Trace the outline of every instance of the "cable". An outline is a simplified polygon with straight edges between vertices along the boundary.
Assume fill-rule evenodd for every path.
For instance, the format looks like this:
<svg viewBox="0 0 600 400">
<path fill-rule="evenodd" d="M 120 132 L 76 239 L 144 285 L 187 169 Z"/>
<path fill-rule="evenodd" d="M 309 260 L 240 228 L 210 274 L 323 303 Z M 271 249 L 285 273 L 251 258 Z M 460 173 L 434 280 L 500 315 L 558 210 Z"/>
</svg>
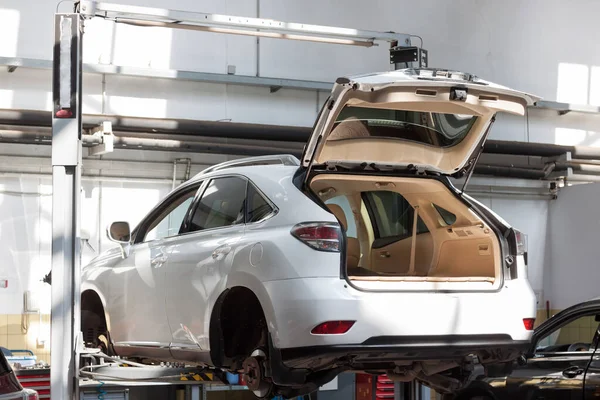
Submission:
<svg viewBox="0 0 600 400">
<path fill-rule="evenodd" d="M 423 40 L 421 36 L 412 34 L 411 33 L 410 37 L 415 37 L 419 39 L 420 41 L 420 47 L 423 48 Z"/>
<path fill-rule="evenodd" d="M 71 0 L 62 0 L 58 2 L 56 7 L 55 12 L 56 13 L 58 14 L 58 11 L 61 4 L 65 2 L 70 2 L 74 4 L 75 4 L 75 1 Z"/>
<path fill-rule="evenodd" d="M 96 390 L 98 393 L 98 400 L 104 400 L 107 393 L 103 388 L 103 387 L 105 384 L 105 382 L 101 381 L 99 381 L 99 384 Z"/>
</svg>

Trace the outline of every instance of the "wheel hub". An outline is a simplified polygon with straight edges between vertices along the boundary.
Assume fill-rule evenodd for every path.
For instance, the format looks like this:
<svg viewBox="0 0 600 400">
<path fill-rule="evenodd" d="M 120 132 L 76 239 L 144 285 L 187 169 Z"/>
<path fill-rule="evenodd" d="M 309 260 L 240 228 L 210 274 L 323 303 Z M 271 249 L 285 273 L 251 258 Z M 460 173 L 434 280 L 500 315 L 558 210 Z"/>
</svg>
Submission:
<svg viewBox="0 0 600 400">
<path fill-rule="evenodd" d="M 256 397 L 261 398 L 266 398 L 271 394 L 274 384 L 265 378 L 263 364 L 266 357 L 262 351 L 255 351 L 252 355 L 245 360 L 242 365 L 243 369 L 243 377 L 247 387 L 253 392 Z"/>
<path fill-rule="evenodd" d="M 243 370 L 244 378 L 248 388 L 253 391 L 258 390 L 261 382 L 263 378 L 262 370 L 259 361 L 254 357 L 248 357 L 243 363 Z"/>
</svg>

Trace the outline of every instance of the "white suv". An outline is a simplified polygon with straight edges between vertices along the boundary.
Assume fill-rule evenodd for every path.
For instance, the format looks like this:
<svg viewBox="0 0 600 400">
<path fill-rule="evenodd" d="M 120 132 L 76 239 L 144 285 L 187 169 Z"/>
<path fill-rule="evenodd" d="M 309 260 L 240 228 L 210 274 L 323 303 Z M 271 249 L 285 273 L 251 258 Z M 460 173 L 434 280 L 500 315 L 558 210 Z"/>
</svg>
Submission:
<svg viewBox="0 0 600 400">
<path fill-rule="evenodd" d="M 474 358 L 481 364 L 514 360 L 529 344 L 535 316 L 535 297 L 527 279 L 523 237 L 494 213 L 453 186 L 449 176 L 470 175 L 497 111 L 524 114 L 525 107 L 535 100 L 532 96 L 487 82 L 467 74 L 432 69 L 408 70 L 338 79 L 319 116 L 301 160 L 291 156 L 262 157 L 233 161 L 209 168 L 174 190 L 131 232 L 126 222 L 112 223 L 107 234 L 121 246 L 96 258 L 83 270 L 82 297 L 82 322 L 85 341 L 121 356 L 153 360 L 172 360 L 243 372 L 248 386 L 260 399 L 278 393 L 288 397 L 311 392 L 343 371 L 365 371 L 403 381 L 417 380 L 440 391 L 453 392 L 468 380 L 468 367 Z"/>
</svg>

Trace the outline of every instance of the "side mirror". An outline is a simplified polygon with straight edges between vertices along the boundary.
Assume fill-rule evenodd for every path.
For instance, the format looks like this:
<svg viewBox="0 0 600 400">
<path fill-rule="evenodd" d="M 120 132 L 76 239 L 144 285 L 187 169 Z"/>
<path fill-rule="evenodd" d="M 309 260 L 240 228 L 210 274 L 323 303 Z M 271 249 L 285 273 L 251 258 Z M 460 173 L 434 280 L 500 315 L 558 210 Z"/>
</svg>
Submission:
<svg viewBox="0 0 600 400">
<path fill-rule="evenodd" d="M 107 235 L 110 240 L 117 243 L 122 244 L 129 244 L 131 237 L 130 227 L 128 222 L 120 221 L 111 223 L 107 230 Z"/>
</svg>

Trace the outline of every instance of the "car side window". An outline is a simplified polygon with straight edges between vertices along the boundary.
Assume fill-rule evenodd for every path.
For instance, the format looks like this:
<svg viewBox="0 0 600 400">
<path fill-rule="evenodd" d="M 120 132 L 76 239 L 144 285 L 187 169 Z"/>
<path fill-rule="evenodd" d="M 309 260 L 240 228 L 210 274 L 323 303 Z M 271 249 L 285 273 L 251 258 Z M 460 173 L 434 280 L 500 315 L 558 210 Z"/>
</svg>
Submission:
<svg viewBox="0 0 600 400">
<path fill-rule="evenodd" d="M 363 193 L 363 199 L 367 205 L 373 225 L 376 239 L 397 237 L 400 238 L 412 236 L 412 232 L 414 217 L 414 209 L 403 196 L 395 192 L 389 191 L 371 191 Z M 418 217 L 417 224 L 417 234 L 429 232 L 426 226 L 420 217 Z"/>
<path fill-rule="evenodd" d="M 180 193 L 173 198 L 166 200 L 167 206 L 155 217 L 152 220 L 147 227 L 142 241 L 147 242 L 177 235 L 179 232 L 183 221 L 189 208 L 192 203 L 199 185 L 195 185 Z"/>
<path fill-rule="evenodd" d="M 599 324 L 595 315 L 586 315 L 567 321 L 540 339 L 536 345 L 536 354 L 545 355 L 550 355 L 554 353 L 575 352 L 590 352 L 594 350 L 594 340 L 598 330 Z"/>
<path fill-rule="evenodd" d="M 193 213 L 190 222 L 189 232 L 193 232 L 202 230 L 235 225 L 244 223 L 246 191 L 247 181 L 239 177 L 224 177 L 212 179 L 199 200 Z"/>
<path fill-rule="evenodd" d="M 274 212 L 273 208 L 256 188 L 252 183 L 248 183 L 247 202 L 248 202 L 247 207 L 246 223 L 258 222 L 262 220 Z"/>
</svg>

